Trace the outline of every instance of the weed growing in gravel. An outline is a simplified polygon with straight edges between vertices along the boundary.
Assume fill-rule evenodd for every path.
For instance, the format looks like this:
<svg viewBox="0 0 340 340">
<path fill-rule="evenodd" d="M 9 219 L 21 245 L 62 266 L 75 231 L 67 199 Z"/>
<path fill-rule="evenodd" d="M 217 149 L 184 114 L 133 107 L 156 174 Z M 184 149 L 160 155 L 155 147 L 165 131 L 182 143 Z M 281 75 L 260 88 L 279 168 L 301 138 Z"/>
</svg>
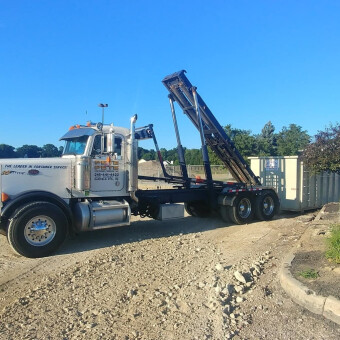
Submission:
<svg viewBox="0 0 340 340">
<path fill-rule="evenodd" d="M 299 276 L 301 276 L 307 279 L 314 279 L 318 277 L 319 276 L 318 272 L 313 269 L 309 269 L 299 272 Z"/>
<path fill-rule="evenodd" d="M 337 224 L 332 226 L 331 234 L 329 238 L 326 239 L 327 245 L 326 258 L 327 258 L 337 263 L 340 263 L 340 224 Z"/>
</svg>

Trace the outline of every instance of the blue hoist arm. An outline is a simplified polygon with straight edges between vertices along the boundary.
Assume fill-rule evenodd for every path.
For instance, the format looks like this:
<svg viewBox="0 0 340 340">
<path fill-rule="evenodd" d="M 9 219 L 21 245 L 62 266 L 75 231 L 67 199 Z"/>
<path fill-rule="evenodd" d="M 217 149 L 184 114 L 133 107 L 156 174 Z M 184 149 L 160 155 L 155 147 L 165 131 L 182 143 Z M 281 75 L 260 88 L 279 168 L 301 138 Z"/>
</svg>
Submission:
<svg viewBox="0 0 340 340">
<path fill-rule="evenodd" d="M 200 132 L 202 141 L 206 143 L 219 158 L 237 181 L 243 183 L 250 185 L 261 185 L 261 183 L 237 149 L 234 144 L 201 97 L 185 75 L 186 71 L 182 70 L 165 77 L 162 82 L 170 93 L 170 100 L 176 101 L 183 111 L 189 118 L 194 125 Z"/>
</svg>

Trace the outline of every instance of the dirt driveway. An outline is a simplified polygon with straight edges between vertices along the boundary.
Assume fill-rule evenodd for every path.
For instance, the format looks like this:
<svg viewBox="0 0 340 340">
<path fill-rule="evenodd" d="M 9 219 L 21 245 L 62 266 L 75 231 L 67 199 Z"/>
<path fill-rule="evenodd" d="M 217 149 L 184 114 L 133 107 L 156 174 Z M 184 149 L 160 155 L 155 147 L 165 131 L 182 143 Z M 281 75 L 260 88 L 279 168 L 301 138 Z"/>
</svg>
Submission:
<svg viewBox="0 0 340 340">
<path fill-rule="evenodd" d="M 277 275 L 281 261 L 286 253 L 296 244 L 314 215 L 279 215 L 276 220 L 240 226 L 230 225 L 217 218 L 202 219 L 188 216 L 184 219 L 164 222 L 137 219 L 128 227 L 92 232 L 68 240 L 56 255 L 42 259 L 27 259 L 12 254 L 5 237 L 0 236 L 0 339 L 200 339 L 340 339 L 340 331 L 337 325 L 311 313 L 294 304 L 280 287 Z"/>
</svg>

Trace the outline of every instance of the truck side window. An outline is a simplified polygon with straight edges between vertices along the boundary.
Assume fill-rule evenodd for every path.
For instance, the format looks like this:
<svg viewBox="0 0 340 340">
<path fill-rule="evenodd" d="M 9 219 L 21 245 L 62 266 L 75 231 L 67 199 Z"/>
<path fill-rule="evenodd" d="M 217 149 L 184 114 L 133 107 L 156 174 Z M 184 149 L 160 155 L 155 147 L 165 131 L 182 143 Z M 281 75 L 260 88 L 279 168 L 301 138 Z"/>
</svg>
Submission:
<svg viewBox="0 0 340 340">
<path fill-rule="evenodd" d="M 92 151 L 91 155 L 99 155 L 101 152 L 101 144 L 102 136 L 100 135 L 96 135 L 94 139 Z M 117 156 L 121 156 L 122 140 L 120 137 L 115 137 L 114 142 L 114 152 Z M 104 147 L 103 152 L 104 154 L 107 150 L 107 145 L 106 138 L 104 138 Z"/>
<path fill-rule="evenodd" d="M 115 137 L 114 142 L 114 153 L 118 154 L 117 155 L 117 156 L 121 156 L 121 149 L 122 139 L 120 138 Z"/>
<path fill-rule="evenodd" d="M 93 143 L 92 155 L 100 154 L 101 152 L 101 135 L 96 135 Z"/>
</svg>

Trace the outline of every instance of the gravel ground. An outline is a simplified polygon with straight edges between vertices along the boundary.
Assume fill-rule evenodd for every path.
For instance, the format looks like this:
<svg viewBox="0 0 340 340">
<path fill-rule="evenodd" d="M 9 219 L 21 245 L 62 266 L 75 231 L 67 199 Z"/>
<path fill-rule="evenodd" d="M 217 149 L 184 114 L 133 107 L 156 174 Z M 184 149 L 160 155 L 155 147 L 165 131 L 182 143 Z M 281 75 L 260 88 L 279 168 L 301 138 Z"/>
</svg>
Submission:
<svg viewBox="0 0 340 340">
<path fill-rule="evenodd" d="M 299 239 L 313 215 L 291 215 L 280 215 L 275 221 L 259 222 L 241 226 L 230 225 L 216 218 L 203 219 L 192 217 L 166 222 L 136 219 L 130 227 L 103 230 L 79 235 L 76 239 L 67 241 L 59 253 L 52 257 L 41 259 L 27 259 L 13 255 L 4 237 L 0 237 L 0 339 L 200 339 L 340 339 L 339 326 L 307 311 L 292 302 L 280 286 L 277 274 L 283 258 Z"/>
</svg>

